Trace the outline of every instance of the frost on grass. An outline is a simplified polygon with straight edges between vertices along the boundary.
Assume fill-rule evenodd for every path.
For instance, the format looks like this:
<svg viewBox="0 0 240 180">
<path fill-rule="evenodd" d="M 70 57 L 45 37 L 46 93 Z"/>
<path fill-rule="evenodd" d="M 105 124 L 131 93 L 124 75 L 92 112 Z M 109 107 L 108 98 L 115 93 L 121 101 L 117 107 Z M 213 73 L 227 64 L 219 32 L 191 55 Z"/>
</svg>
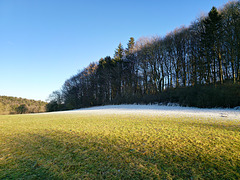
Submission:
<svg viewBox="0 0 240 180">
<path fill-rule="evenodd" d="M 32 116 L 28 115 L 0 116 L 2 131 L 0 131 L 0 151 L 2 156 L 0 172 L 0 179 L 239 179 L 240 155 L 240 130 L 239 111 L 227 109 L 204 109 L 169 106 L 148 105 L 121 105 L 117 106 L 106 106 L 87 108 L 78 110 L 36 115 Z"/>
<path fill-rule="evenodd" d="M 185 116 L 197 116 L 215 118 L 223 118 L 231 120 L 240 120 L 240 110 L 234 109 L 213 108 L 213 109 L 200 108 L 188 107 L 173 106 L 151 105 L 107 105 L 105 106 L 101 106 L 86 108 L 79 109 L 75 110 L 58 112 L 56 113 L 81 113 L 86 114 L 84 113 L 93 114 L 124 114 L 151 115 L 178 116 L 176 117 Z"/>
</svg>

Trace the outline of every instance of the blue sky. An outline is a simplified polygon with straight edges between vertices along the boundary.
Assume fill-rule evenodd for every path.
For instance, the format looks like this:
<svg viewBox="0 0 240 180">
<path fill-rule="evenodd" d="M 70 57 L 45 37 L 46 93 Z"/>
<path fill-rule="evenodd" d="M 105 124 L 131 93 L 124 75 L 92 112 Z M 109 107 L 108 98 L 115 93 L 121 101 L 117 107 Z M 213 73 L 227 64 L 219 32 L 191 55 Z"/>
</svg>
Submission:
<svg viewBox="0 0 240 180">
<path fill-rule="evenodd" d="M 52 91 L 60 89 L 65 80 L 69 78 L 88 65 L 89 63 L 98 61 L 101 57 L 112 56 L 120 41 L 125 47 L 130 37 L 137 39 L 143 36 L 163 36 L 167 33 L 182 25 L 188 25 L 203 13 L 208 13 L 213 6 L 218 8 L 223 6 L 229 0 L 203 0 L 199 1 L 191 0 L 122 0 L 120 1 L 108 0 L 6 0 L 0 0 L 0 7 L 0 95 L 5 95 L 40 100 L 46 100 L 48 96 Z"/>
</svg>

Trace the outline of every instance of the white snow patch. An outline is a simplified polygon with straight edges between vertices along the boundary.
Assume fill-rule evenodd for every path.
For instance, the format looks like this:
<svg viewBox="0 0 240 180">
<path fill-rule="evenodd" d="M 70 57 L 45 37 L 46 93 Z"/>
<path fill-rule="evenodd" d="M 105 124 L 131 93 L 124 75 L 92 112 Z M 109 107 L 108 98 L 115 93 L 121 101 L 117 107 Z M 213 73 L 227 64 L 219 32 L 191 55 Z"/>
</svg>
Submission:
<svg viewBox="0 0 240 180">
<path fill-rule="evenodd" d="M 104 106 L 100 106 L 80 109 L 67 111 L 53 112 L 56 113 L 79 113 L 86 114 L 84 113 L 91 114 L 126 114 L 147 115 L 161 115 L 168 116 L 172 115 L 177 117 L 192 116 L 209 117 L 216 118 L 216 117 L 225 119 L 234 120 L 240 121 L 240 110 L 232 109 L 215 108 L 211 109 L 202 108 L 186 107 L 174 106 L 152 105 L 106 105 Z"/>
</svg>

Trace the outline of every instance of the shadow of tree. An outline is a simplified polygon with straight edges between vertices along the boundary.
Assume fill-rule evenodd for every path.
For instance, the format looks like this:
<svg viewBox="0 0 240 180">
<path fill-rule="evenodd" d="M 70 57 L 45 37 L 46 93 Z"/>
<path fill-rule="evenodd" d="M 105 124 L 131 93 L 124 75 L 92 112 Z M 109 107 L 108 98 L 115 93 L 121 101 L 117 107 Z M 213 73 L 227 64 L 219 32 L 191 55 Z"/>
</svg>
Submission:
<svg viewBox="0 0 240 180">
<path fill-rule="evenodd" d="M 160 144 L 158 148 L 151 150 L 144 146 L 133 148 L 134 146 L 127 142 L 123 143 L 119 141 L 116 137 L 104 136 L 95 136 L 89 133 L 80 132 L 55 130 L 55 131 L 44 130 L 40 132 L 20 135 L 16 138 L 11 140 L 9 148 L 12 155 L 15 166 L 11 166 L 11 169 L 5 168 L 5 173 L 0 177 L 3 179 L 16 179 L 20 178 L 25 179 L 175 179 L 179 178 L 188 179 L 195 179 L 202 178 L 219 179 L 239 178 L 239 164 L 235 165 L 231 165 L 231 160 L 225 157 L 219 158 L 217 153 L 214 155 L 202 154 L 200 149 L 187 147 L 181 152 L 164 146 Z M 144 142 L 140 142 L 142 145 Z"/>
</svg>

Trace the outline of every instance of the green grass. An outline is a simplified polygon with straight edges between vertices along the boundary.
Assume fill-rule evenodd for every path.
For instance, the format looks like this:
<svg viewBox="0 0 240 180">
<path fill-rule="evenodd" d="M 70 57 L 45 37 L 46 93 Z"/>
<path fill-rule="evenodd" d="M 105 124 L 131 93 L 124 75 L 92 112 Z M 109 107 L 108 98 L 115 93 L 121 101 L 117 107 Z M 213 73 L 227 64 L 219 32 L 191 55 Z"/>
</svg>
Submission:
<svg viewBox="0 0 240 180">
<path fill-rule="evenodd" d="M 240 179 L 240 121 L 223 120 L 224 118 L 215 119 L 203 118 L 156 116 L 117 115 L 63 114 L 47 114 L 43 115 L 22 115 L 0 116 L 0 179 L 117 179 Z"/>
</svg>

